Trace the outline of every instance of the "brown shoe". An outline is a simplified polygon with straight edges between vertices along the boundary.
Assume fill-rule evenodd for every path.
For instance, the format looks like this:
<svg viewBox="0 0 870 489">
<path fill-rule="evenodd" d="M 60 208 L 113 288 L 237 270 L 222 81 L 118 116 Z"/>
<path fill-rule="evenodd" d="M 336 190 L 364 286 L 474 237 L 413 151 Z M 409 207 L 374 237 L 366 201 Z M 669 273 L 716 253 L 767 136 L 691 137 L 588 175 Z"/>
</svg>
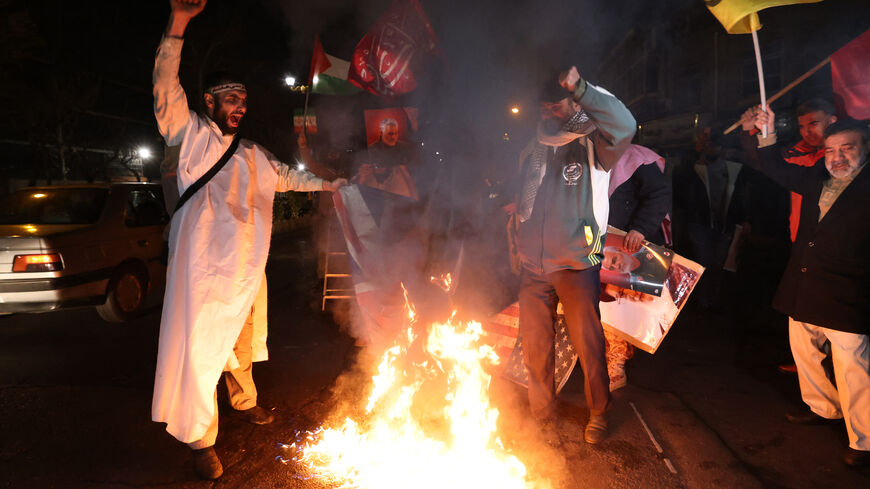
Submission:
<svg viewBox="0 0 870 489">
<path fill-rule="evenodd" d="M 589 444 L 597 444 L 604 440 L 607 435 L 607 430 L 608 428 L 606 416 L 603 414 L 590 414 L 590 419 L 585 428 L 584 437 L 585 441 Z"/>
<path fill-rule="evenodd" d="M 222 464 L 216 454 L 213 446 L 200 449 L 193 450 L 193 459 L 194 469 L 196 473 L 201 479 L 208 480 L 214 480 L 220 477 L 223 472 Z"/>
<path fill-rule="evenodd" d="M 856 450 L 851 448 L 847 448 L 844 457 L 844 463 L 849 466 L 854 468 L 867 466 L 870 465 L 870 451 L 860 450 Z"/>
<path fill-rule="evenodd" d="M 262 425 L 268 424 L 274 421 L 274 415 L 259 406 L 255 406 L 245 410 L 239 410 L 238 412 L 247 421 L 253 424 Z"/>
</svg>

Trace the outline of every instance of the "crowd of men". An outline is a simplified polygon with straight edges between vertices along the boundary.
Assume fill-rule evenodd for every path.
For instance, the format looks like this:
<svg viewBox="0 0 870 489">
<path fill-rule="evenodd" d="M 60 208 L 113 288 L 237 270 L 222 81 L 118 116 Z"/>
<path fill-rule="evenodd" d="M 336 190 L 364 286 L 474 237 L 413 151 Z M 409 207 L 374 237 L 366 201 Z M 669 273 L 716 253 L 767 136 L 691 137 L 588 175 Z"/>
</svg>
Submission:
<svg viewBox="0 0 870 489">
<path fill-rule="evenodd" d="M 794 423 L 814 423 L 843 418 L 850 442 L 843 461 L 854 467 L 870 463 L 870 344 L 868 340 L 870 253 L 870 174 L 864 171 L 870 152 L 870 134 L 866 121 L 838 120 L 831 105 L 821 100 L 808 101 L 796 111 L 802 140 L 786 148 L 778 140 L 770 107 L 754 107 L 743 114 L 742 165 L 715 137 L 699 138 L 698 159 L 675 170 L 673 189 L 664 172 L 664 159 L 650 149 L 631 145 L 637 124 L 627 107 L 611 93 L 586 81 L 574 65 L 552 74 L 539 93 L 540 115 L 535 135 L 519 155 L 513 201 L 505 207 L 516 221 L 516 249 L 520 272 L 519 303 L 530 412 L 545 436 L 555 431 L 554 341 L 557 304 L 561 302 L 571 343 L 579 356 L 590 419 L 585 428 L 585 442 L 595 445 L 607 437 L 611 391 L 626 385 L 625 365 L 633 349 L 627 342 L 604 334 L 599 309 L 604 242 L 609 224 L 627 231 L 624 247 L 633 253 L 645 242 L 671 245 L 670 211 L 671 191 L 688 254 L 708 268 L 707 282 L 697 299 L 709 306 L 717 300 L 723 266 L 738 225 L 749 221 L 736 209 L 743 165 L 760 171 L 792 193 L 790 214 L 792 250 L 773 305 L 789 317 L 789 337 L 802 396 L 809 409 L 786 416 Z M 176 182 L 181 198 L 173 216 L 169 237 L 169 261 L 152 411 L 153 420 L 166 423 L 168 432 L 192 449 L 195 472 L 204 479 L 218 479 L 224 470 L 214 450 L 218 427 L 216 385 L 224 371 L 232 407 L 256 424 L 272 422 L 272 414 L 258 406 L 251 361 L 265 360 L 265 325 L 255 328 L 259 296 L 265 295 L 264 268 L 268 253 L 274 192 L 336 190 L 347 182 L 342 179 L 327 181 L 307 171 L 290 168 L 261 146 L 236 134 L 247 109 L 247 90 L 240 78 L 223 73 L 206 80 L 199 110 L 191 106 L 177 78 L 184 33 L 188 22 L 202 11 L 206 1 L 173 0 L 169 25 L 157 52 L 154 71 L 154 112 L 168 147 L 178 147 Z M 380 123 L 379 136 L 352 181 L 416 200 L 420 198 L 409 168 L 415 164 L 410 147 L 398 138 L 398 122 L 387 118 Z M 831 356 L 835 378 L 830 380 L 821 362 Z"/>
</svg>

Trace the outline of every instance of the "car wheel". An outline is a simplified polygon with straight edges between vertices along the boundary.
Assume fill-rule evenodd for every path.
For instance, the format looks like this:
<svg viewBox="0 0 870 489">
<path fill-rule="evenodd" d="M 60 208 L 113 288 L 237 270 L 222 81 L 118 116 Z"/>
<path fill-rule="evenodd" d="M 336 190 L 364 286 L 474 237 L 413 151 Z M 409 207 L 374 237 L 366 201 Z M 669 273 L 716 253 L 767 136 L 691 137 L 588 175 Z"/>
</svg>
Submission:
<svg viewBox="0 0 870 489">
<path fill-rule="evenodd" d="M 96 307 L 98 313 L 106 322 L 119 323 L 126 322 L 136 315 L 143 307 L 147 291 L 146 279 L 140 271 L 130 266 L 125 266 L 116 271 L 109 283 L 105 303 Z"/>
</svg>

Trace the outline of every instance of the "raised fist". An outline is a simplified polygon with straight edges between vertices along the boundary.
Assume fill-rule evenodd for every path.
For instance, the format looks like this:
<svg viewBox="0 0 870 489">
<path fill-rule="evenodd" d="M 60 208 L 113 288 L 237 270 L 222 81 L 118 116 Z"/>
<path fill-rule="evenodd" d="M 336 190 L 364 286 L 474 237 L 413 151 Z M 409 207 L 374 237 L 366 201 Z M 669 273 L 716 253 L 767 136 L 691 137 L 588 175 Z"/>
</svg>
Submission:
<svg viewBox="0 0 870 489">
<path fill-rule="evenodd" d="M 580 80 L 580 76 L 576 66 L 571 66 L 571 68 L 565 72 L 562 72 L 559 77 L 559 84 L 563 87 L 572 92 L 577 88 L 577 84 Z"/>
<path fill-rule="evenodd" d="M 184 16 L 190 18 L 194 17 L 200 13 L 204 8 L 208 0 L 169 0 L 173 15 L 180 16 Z"/>
</svg>

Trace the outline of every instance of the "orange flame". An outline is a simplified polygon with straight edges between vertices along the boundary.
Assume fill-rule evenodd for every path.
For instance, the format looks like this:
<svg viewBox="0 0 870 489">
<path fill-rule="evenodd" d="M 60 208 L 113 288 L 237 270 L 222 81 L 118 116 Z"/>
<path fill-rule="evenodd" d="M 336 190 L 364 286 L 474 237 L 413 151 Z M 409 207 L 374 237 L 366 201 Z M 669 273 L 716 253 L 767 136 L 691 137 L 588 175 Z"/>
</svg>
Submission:
<svg viewBox="0 0 870 489">
<path fill-rule="evenodd" d="M 296 459 L 309 475 L 335 487 L 367 489 L 447 488 L 451 489 L 496 487 L 504 489 L 529 489 L 533 487 L 523 463 L 507 451 L 497 433 L 498 411 L 490 405 L 488 390 L 491 378 L 483 368 L 498 362 L 495 350 L 481 343 L 482 328 L 479 322 L 461 324 L 452 317 L 445 323 L 431 324 L 426 340 L 420 339 L 411 327 L 383 354 L 374 376 L 365 411 L 367 418 L 363 420 L 346 418 L 341 426 L 318 429 L 299 445 Z M 419 362 L 408 352 L 424 341 Z M 409 318 L 414 318 L 413 308 L 408 305 Z"/>
<path fill-rule="evenodd" d="M 453 287 L 453 281 L 452 277 L 450 273 L 440 275 L 440 277 L 430 276 L 430 282 L 438 286 L 446 292 L 450 292 Z"/>
</svg>

